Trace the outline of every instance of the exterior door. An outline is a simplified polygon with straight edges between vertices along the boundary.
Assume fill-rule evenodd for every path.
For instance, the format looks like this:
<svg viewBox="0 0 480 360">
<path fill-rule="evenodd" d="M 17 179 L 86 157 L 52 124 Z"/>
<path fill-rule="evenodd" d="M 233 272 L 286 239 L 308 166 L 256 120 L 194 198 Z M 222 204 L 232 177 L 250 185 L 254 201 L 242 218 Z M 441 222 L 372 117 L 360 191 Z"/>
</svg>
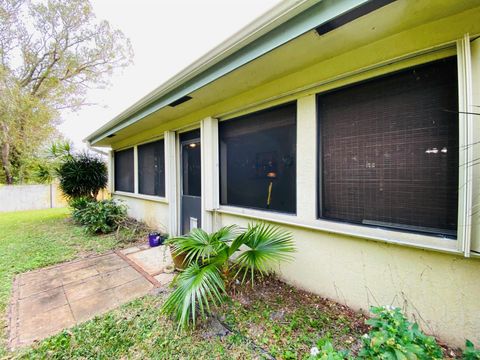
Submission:
<svg viewBox="0 0 480 360">
<path fill-rule="evenodd" d="M 201 228 L 201 157 L 200 130 L 196 130 L 189 132 L 180 134 L 181 156 L 181 202 L 181 234 L 188 234 L 194 228 Z"/>
</svg>

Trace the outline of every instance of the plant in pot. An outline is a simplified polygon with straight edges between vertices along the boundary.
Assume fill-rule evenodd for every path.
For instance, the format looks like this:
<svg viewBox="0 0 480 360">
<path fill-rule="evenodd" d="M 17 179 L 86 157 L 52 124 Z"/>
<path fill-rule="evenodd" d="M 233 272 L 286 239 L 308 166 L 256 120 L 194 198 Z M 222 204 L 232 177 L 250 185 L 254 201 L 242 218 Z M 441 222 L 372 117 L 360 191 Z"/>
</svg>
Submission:
<svg viewBox="0 0 480 360">
<path fill-rule="evenodd" d="M 185 243 L 189 237 L 196 234 L 196 229 L 187 235 L 175 237 L 166 239 L 164 243 L 169 250 L 170 254 L 175 270 L 182 271 L 186 268 L 187 264 L 185 260 L 186 256 L 186 251 L 184 251 L 181 245 Z"/>
<path fill-rule="evenodd" d="M 243 231 L 235 225 L 224 227 L 217 231 L 210 234 L 201 229 L 194 229 L 188 235 L 169 239 L 167 243 L 171 246 L 173 257 L 183 256 L 182 263 L 185 269 L 177 275 L 174 283 L 176 287 L 162 306 L 162 313 L 173 316 L 181 330 L 195 325 L 197 314 L 204 318 L 211 313 L 212 306 L 220 305 L 225 299 L 229 285 L 237 279 L 243 282 L 250 280 L 253 287 L 255 274 L 266 274 L 272 271 L 274 266 L 280 262 L 290 260 L 295 250 L 294 242 L 290 233 L 272 225 L 262 223 L 260 224 L 250 224 L 247 229 Z"/>
<path fill-rule="evenodd" d="M 171 255 L 174 265 L 175 269 L 179 271 L 183 271 L 187 266 L 186 257 L 186 253 L 180 252 L 177 247 L 174 246 L 176 245 L 170 245 L 170 251 Z"/>
</svg>

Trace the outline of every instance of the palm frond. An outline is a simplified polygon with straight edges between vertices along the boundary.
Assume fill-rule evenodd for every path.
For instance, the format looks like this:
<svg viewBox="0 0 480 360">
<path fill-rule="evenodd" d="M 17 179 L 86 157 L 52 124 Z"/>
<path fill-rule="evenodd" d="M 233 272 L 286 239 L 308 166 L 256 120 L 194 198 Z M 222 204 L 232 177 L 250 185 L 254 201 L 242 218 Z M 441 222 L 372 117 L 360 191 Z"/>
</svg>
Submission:
<svg viewBox="0 0 480 360">
<path fill-rule="evenodd" d="M 169 239 L 168 243 L 173 246 L 173 251 L 175 255 L 186 254 L 185 260 L 187 264 L 200 261 L 203 262 L 208 261 L 223 251 L 228 247 L 227 243 L 233 240 L 238 235 L 238 227 L 233 225 L 222 228 L 216 232 L 209 234 L 203 230 L 198 228 L 192 230 L 188 235 Z"/>
<path fill-rule="evenodd" d="M 225 226 L 221 228 L 217 231 L 211 234 L 212 238 L 213 238 L 217 241 L 222 242 L 230 242 L 238 236 L 241 232 L 240 228 L 236 225 L 232 225 L 228 226 Z"/>
<path fill-rule="evenodd" d="M 37 168 L 35 172 L 35 176 L 37 180 L 41 183 L 47 184 L 52 182 L 54 180 L 55 176 L 55 171 L 52 165 L 48 163 L 41 163 L 37 165 Z"/>
<path fill-rule="evenodd" d="M 242 232 L 244 233 L 239 234 L 232 242 L 228 250 L 228 256 L 232 256 L 233 255 L 239 250 L 241 246 L 245 244 L 245 243 L 248 239 L 247 234 L 247 232 Z M 250 229 L 250 224 L 249 227 Z"/>
<path fill-rule="evenodd" d="M 291 233 L 275 226 L 264 223 L 254 225 L 249 225 L 248 229 L 243 236 L 242 242 L 249 248 L 241 253 L 234 261 L 239 267 L 238 275 L 244 269 L 244 274 L 242 280 L 244 283 L 249 272 L 253 283 L 254 272 L 258 272 L 261 274 L 265 274 L 271 271 L 274 265 L 282 261 L 289 261 L 293 258 L 292 254 L 296 251 Z"/>
<path fill-rule="evenodd" d="M 193 263 L 177 276 L 176 283 L 177 287 L 170 295 L 162 307 L 162 313 L 173 316 L 178 323 L 180 329 L 185 329 L 191 325 L 195 326 L 197 305 L 202 318 L 211 313 L 211 304 L 216 306 L 223 303 L 225 292 L 225 284 L 221 276 L 219 268 L 212 264 L 201 267 L 197 263 Z"/>
</svg>

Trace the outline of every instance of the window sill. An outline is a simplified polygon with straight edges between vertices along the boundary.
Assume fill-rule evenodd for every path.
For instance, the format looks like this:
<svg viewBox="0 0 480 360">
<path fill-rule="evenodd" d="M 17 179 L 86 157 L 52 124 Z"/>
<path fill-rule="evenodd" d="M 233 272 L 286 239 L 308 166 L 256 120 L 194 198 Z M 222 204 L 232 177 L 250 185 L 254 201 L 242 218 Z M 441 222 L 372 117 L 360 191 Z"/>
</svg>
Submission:
<svg viewBox="0 0 480 360">
<path fill-rule="evenodd" d="M 450 239 L 439 237 L 385 229 L 368 227 L 354 224 L 342 223 L 319 219 L 311 220 L 302 219 L 295 215 L 281 214 L 264 211 L 241 208 L 230 206 L 221 206 L 215 212 L 222 214 L 239 216 L 254 219 L 258 219 L 285 225 L 335 234 L 368 240 L 378 241 L 386 243 L 448 253 L 458 255 L 462 255 L 457 246 L 457 240 Z"/>
<path fill-rule="evenodd" d="M 164 197 L 155 196 L 142 194 L 125 192 L 120 191 L 116 191 L 112 193 L 112 195 L 129 197 L 141 200 L 144 200 L 156 202 L 168 204 L 168 200 Z"/>
</svg>

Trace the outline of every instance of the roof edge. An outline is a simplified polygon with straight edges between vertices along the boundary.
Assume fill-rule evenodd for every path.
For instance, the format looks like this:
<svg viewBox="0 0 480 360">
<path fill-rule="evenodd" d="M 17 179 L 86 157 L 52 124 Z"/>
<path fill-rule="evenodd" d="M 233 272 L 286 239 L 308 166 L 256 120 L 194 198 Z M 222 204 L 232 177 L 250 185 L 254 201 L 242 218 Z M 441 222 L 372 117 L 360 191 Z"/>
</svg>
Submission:
<svg viewBox="0 0 480 360">
<path fill-rule="evenodd" d="M 95 138 L 96 140 L 115 126 L 136 113 L 143 108 L 186 82 L 229 56 L 297 15 L 322 0 L 286 0 L 276 5 L 265 13 L 261 15 L 227 39 L 172 77 L 164 83 L 140 99 L 118 115 L 85 138 L 84 141 L 90 144 Z"/>
</svg>

